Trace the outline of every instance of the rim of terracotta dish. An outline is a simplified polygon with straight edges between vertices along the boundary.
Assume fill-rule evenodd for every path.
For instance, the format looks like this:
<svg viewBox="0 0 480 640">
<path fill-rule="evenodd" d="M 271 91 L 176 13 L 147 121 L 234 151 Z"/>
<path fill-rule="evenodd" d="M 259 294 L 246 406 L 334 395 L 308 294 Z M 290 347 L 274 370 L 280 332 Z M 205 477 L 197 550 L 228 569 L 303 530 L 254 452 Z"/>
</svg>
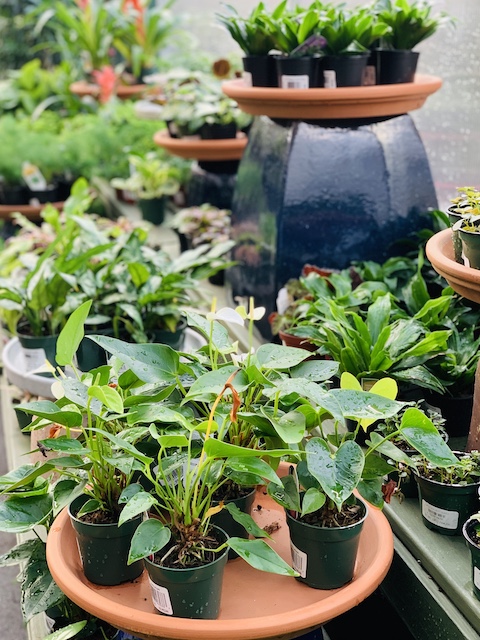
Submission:
<svg viewBox="0 0 480 640">
<path fill-rule="evenodd" d="M 385 577 L 393 559 L 393 534 L 388 521 L 382 511 L 369 505 L 369 512 L 362 535 L 373 535 L 379 541 L 373 561 L 347 585 L 339 589 L 329 591 L 313 590 L 318 593 L 318 600 L 299 608 L 261 617 L 235 619 L 195 620 L 169 617 L 123 605 L 109 598 L 97 587 L 89 584 L 81 573 L 80 562 L 72 550 L 76 548 L 75 539 L 66 508 L 57 517 L 47 539 L 47 561 L 53 577 L 64 593 L 81 607 L 104 620 L 144 638 L 148 637 L 177 640 L 238 640 L 296 637 L 296 632 L 315 628 L 356 606 L 373 592 Z M 267 586 L 271 574 L 258 574 L 263 594 L 277 587 Z M 282 577 L 281 581 L 299 588 L 312 589 L 291 578 Z M 232 566 L 232 571 L 242 571 L 242 565 Z M 273 585 L 277 585 L 279 576 L 272 576 Z M 241 591 L 238 606 L 242 608 Z M 113 589 L 110 593 L 120 590 L 121 586 Z M 243 603 L 248 608 L 248 599 Z M 259 500 L 263 499 L 259 492 Z"/>
<path fill-rule="evenodd" d="M 454 258 L 454 254 L 453 241 L 452 237 L 453 233 L 451 229 L 445 229 L 431 236 L 426 245 L 426 254 L 435 270 L 441 275 L 456 292 L 468 299 L 476 302 L 480 302 L 480 270 L 471 268 L 456 262 Z"/>
<path fill-rule="evenodd" d="M 39 205 L 0 205 L 0 219 L 9 219 L 13 213 L 21 213 L 31 220 L 37 221 L 41 219 L 40 213 L 45 207 L 47 203 Z M 64 205 L 64 201 L 49 203 L 57 209 L 62 210 Z"/>
<path fill-rule="evenodd" d="M 442 79 L 436 76 L 416 74 L 414 82 L 398 84 L 329 88 L 293 89 L 255 87 L 247 86 L 242 79 L 230 80 L 222 83 L 222 89 L 227 96 L 235 100 L 243 111 L 252 115 L 264 115 L 274 118 L 297 119 L 350 119 L 384 117 L 403 114 L 422 107 L 428 96 L 439 90 L 442 85 Z"/>
<path fill-rule="evenodd" d="M 202 139 L 194 137 L 176 138 L 172 138 L 165 129 L 154 134 L 154 142 L 168 151 L 173 154 L 184 158 L 188 158 L 206 161 L 239 160 L 242 156 L 248 140 L 247 136 L 242 132 L 238 132 L 236 138 L 218 139 Z"/>
<path fill-rule="evenodd" d="M 97 97 L 100 93 L 100 86 L 96 84 L 85 81 L 76 81 L 70 85 L 70 91 L 75 94 L 81 96 L 92 96 Z M 119 85 L 116 89 L 115 93 L 119 98 L 135 96 L 148 90 L 151 90 L 151 86 L 143 83 L 144 84 L 126 85 Z"/>
</svg>

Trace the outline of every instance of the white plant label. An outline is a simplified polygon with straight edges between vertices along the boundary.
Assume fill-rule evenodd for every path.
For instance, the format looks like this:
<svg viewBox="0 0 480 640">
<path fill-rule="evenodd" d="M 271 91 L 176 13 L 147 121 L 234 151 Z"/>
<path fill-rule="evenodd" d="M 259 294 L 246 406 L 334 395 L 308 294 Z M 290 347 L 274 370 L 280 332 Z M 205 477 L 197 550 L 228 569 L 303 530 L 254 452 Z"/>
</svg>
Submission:
<svg viewBox="0 0 480 640">
<path fill-rule="evenodd" d="M 336 75 L 336 74 L 335 70 L 325 70 L 323 71 L 324 81 L 324 88 L 337 88 Z"/>
<path fill-rule="evenodd" d="M 245 86 L 252 87 L 253 85 L 252 79 L 252 75 L 250 72 L 244 71 L 243 72 L 242 76 Z"/>
<path fill-rule="evenodd" d="M 309 89 L 309 75 L 281 75 L 281 88 L 286 89 Z"/>
<path fill-rule="evenodd" d="M 478 567 L 474 566 L 473 569 L 473 579 L 474 585 L 478 588 L 476 589 L 480 589 L 480 570 Z"/>
<path fill-rule="evenodd" d="M 37 166 L 25 161 L 22 164 L 22 176 L 29 189 L 36 191 L 45 191 L 47 188 L 47 184 L 46 180 Z"/>
<path fill-rule="evenodd" d="M 23 351 L 26 367 L 26 372 L 31 372 L 36 370 L 45 365 L 46 358 L 46 354 L 43 348 L 38 349 L 23 349 Z"/>
<path fill-rule="evenodd" d="M 363 74 L 362 83 L 363 86 L 371 86 L 376 84 L 376 70 L 375 66 L 371 65 L 367 65 L 364 70 Z"/>
<path fill-rule="evenodd" d="M 164 587 L 162 587 L 156 584 L 149 578 L 152 596 L 152 600 L 154 605 L 157 610 L 164 614 L 169 615 L 173 615 L 173 610 L 168 590 Z"/>
<path fill-rule="evenodd" d="M 424 500 L 422 500 L 422 514 L 426 520 L 436 525 L 444 528 L 453 530 L 458 527 L 459 519 L 459 513 L 455 511 L 452 511 L 439 508 L 430 504 Z"/>
<path fill-rule="evenodd" d="M 300 550 L 291 542 L 290 544 L 291 548 L 292 562 L 293 569 L 299 573 L 302 578 L 306 578 L 307 566 L 308 555 Z"/>
</svg>

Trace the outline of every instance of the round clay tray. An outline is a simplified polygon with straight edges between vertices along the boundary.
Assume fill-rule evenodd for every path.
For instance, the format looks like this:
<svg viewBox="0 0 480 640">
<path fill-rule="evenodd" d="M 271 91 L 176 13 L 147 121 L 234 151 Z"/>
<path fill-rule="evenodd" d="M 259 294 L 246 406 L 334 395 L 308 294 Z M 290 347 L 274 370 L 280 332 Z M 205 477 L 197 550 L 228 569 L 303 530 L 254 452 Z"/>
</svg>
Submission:
<svg viewBox="0 0 480 640">
<path fill-rule="evenodd" d="M 239 160 L 242 156 L 248 140 L 246 135 L 242 132 L 237 133 L 237 138 L 206 140 L 194 137 L 178 138 L 171 138 L 166 130 L 158 131 L 154 136 L 154 142 L 174 155 L 189 159 L 194 159 L 202 161 L 216 161 Z"/>
<path fill-rule="evenodd" d="M 149 91 L 152 91 L 152 86 L 145 84 L 137 84 L 135 85 L 119 85 L 116 89 L 115 94 L 121 99 L 127 99 L 144 94 Z M 81 97 L 90 96 L 97 98 L 100 93 L 100 89 L 99 85 L 89 83 L 85 81 L 79 81 L 71 84 L 70 89 L 71 92 Z"/>
<path fill-rule="evenodd" d="M 21 213 L 30 220 L 35 221 L 41 220 L 41 211 L 46 207 L 45 203 L 40 205 L 0 205 L 0 219 L 9 219 L 13 213 Z M 59 210 L 62 210 L 64 205 L 64 201 L 59 202 L 52 202 L 52 206 Z"/>
<path fill-rule="evenodd" d="M 437 91 L 442 86 L 442 79 L 428 75 L 415 75 L 415 82 L 409 83 L 353 87 L 300 89 L 265 88 L 247 86 L 242 79 L 226 81 L 222 83 L 222 89 L 227 96 L 235 100 L 243 111 L 252 115 L 265 115 L 272 118 L 285 119 L 343 119 L 372 118 L 399 115 L 422 107 L 427 97 Z"/>
<path fill-rule="evenodd" d="M 256 571 L 239 558 L 227 562 L 223 586 L 220 615 L 217 620 L 197 620 L 172 617 L 157 613 L 153 607 L 146 570 L 136 581 L 115 587 L 104 587 L 92 584 L 84 577 L 74 533 L 66 509 L 59 514 L 50 530 L 47 541 L 47 562 L 55 582 L 70 599 L 87 611 L 118 628 L 143 639 L 180 640 L 240 640 L 262 639 L 289 640 L 300 636 L 356 606 L 373 592 L 386 576 L 393 557 L 393 534 L 385 515 L 379 510 L 369 505 L 367 518 L 361 534 L 354 580 L 342 588 L 328 591 L 313 589 L 292 578 Z M 272 534 L 274 548 L 287 562 L 291 563 L 288 526 L 280 506 L 264 494 L 264 488 L 260 488 L 255 497 L 252 515 L 261 527 L 277 522 L 280 528 Z"/>
<path fill-rule="evenodd" d="M 480 270 L 471 268 L 467 266 L 457 263 L 454 258 L 454 252 L 451 229 L 446 229 L 437 233 L 430 238 L 426 245 L 426 252 L 427 256 L 435 270 L 440 274 L 457 293 L 471 301 L 480 302 Z"/>
</svg>

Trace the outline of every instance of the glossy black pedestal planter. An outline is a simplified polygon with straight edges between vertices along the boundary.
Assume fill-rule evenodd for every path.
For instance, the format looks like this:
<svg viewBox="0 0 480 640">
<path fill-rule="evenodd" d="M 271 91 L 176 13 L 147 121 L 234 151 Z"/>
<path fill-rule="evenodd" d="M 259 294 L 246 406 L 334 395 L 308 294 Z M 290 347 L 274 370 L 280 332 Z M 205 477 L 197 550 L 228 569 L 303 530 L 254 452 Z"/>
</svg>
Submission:
<svg viewBox="0 0 480 640">
<path fill-rule="evenodd" d="M 259 329 L 265 337 L 271 337 L 267 316 L 274 309 L 278 289 L 290 278 L 298 278 L 304 263 L 313 263 L 320 267 L 344 269 L 354 260 L 370 260 L 381 262 L 392 256 L 405 254 L 406 246 L 398 243 L 409 235 L 418 247 L 414 233 L 433 224 L 427 210 L 437 207 L 437 200 L 428 160 L 422 141 L 410 116 L 402 115 L 381 121 L 277 121 L 264 116 L 257 116 L 249 133 L 249 140 L 240 162 L 232 205 L 232 238 L 237 241 L 231 257 L 239 263 L 226 272 L 227 287 L 231 296 L 254 296 L 256 305 L 266 306 L 267 313 Z"/>
<path fill-rule="evenodd" d="M 198 206 L 204 203 L 208 203 L 221 209 L 231 209 L 239 162 L 238 160 L 229 160 L 225 161 L 200 161 L 193 166 L 191 174 L 186 190 L 186 207 Z"/>
</svg>

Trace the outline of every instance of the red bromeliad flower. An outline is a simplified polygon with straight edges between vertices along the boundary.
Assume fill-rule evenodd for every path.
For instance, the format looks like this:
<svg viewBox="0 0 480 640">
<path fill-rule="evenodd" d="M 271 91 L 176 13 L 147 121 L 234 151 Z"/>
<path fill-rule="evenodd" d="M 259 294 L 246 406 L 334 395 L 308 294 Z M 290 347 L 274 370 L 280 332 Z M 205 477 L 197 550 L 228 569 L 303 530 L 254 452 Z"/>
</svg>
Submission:
<svg viewBox="0 0 480 640">
<path fill-rule="evenodd" d="M 79 8 L 83 10 L 86 10 L 90 3 L 90 0 L 76 0 L 76 3 Z"/>
<path fill-rule="evenodd" d="M 106 103 L 112 96 L 115 92 L 118 77 L 112 66 L 106 65 L 100 70 L 94 70 L 92 74 L 96 83 L 100 86 L 99 102 Z"/>
<path fill-rule="evenodd" d="M 122 10 L 125 14 L 131 6 L 136 15 L 135 22 L 137 39 L 140 44 L 144 43 L 146 34 L 145 35 L 144 15 L 146 6 L 142 2 L 142 0 L 123 0 Z"/>
</svg>

